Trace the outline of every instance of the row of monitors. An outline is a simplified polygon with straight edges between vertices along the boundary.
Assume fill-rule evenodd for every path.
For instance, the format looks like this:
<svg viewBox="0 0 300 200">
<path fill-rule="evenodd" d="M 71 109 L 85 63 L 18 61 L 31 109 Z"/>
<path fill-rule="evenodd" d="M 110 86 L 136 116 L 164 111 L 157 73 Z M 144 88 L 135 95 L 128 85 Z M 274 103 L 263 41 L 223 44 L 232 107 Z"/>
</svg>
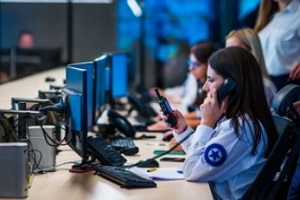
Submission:
<svg viewBox="0 0 300 200">
<path fill-rule="evenodd" d="M 93 61 L 70 64 L 66 67 L 66 83 L 62 93 L 62 101 L 63 105 L 59 104 L 58 106 L 63 106 L 64 117 L 66 132 L 66 140 L 69 145 L 75 152 L 81 156 L 84 164 L 88 159 L 87 132 L 93 128 L 96 123 L 97 113 L 100 113 L 100 110 L 113 99 L 127 96 L 128 90 L 129 74 L 130 66 L 128 54 L 122 53 L 111 53 L 105 54 Z M 26 110 L 26 105 L 24 108 L 20 108 L 22 102 L 32 102 L 42 104 L 51 104 L 50 100 L 42 99 L 35 100 L 23 98 L 12 98 L 12 108 L 18 110 Z M 19 139 L 27 139 L 26 131 L 22 131 L 23 135 L 19 135 Z"/>
<path fill-rule="evenodd" d="M 70 138 L 69 139 L 71 148 L 81 156 L 84 162 L 88 159 L 87 140 L 87 133 L 96 123 L 97 113 L 100 113 L 100 110 L 113 99 L 126 96 L 128 92 L 128 56 L 123 53 L 112 53 L 110 54 L 104 54 L 100 57 L 94 60 L 94 61 L 70 64 L 66 67 L 66 83 L 64 91 L 63 90 L 64 101 L 67 108 L 66 111 L 67 134 Z"/>
</svg>

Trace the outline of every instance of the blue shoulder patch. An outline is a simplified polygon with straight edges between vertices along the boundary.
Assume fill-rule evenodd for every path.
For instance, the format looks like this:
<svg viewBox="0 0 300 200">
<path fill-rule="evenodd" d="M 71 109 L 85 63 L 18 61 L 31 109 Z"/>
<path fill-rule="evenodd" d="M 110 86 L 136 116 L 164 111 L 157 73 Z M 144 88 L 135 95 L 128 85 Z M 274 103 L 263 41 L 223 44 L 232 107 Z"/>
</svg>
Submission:
<svg viewBox="0 0 300 200">
<path fill-rule="evenodd" d="M 227 153 L 225 149 L 222 145 L 218 144 L 214 143 L 216 144 L 212 144 L 207 147 L 204 153 L 204 156 L 207 163 L 213 166 L 218 166 L 222 165 L 225 161 L 227 157 Z"/>
</svg>

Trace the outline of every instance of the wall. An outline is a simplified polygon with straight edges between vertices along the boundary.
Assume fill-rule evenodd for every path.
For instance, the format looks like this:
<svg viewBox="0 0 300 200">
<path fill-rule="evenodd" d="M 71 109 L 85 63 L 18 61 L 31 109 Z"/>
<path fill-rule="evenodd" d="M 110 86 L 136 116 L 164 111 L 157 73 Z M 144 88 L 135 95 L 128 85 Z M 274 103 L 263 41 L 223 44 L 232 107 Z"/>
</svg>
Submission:
<svg viewBox="0 0 300 200">
<path fill-rule="evenodd" d="M 55 3 L 51 4 L 47 3 L 1 3 L 1 16 L 0 23 L 1 27 L 0 47 L 3 48 L 14 46 L 16 43 L 18 33 L 22 30 L 30 30 L 36 35 L 36 45 L 39 47 L 62 47 L 63 51 L 63 58 L 66 62 L 67 56 L 67 4 L 63 4 Z M 105 51 L 115 51 L 115 36 L 115 3 L 110 4 L 73 4 L 73 58 L 73 62 L 85 61 L 95 58 Z"/>
</svg>

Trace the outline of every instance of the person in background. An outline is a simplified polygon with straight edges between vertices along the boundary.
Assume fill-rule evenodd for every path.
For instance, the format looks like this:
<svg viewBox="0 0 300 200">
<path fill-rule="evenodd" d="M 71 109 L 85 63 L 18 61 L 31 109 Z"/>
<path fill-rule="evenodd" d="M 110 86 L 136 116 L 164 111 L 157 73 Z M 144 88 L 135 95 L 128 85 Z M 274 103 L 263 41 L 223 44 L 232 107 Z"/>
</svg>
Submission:
<svg viewBox="0 0 300 200">
<path fill-rule="evenodd" d="M 260 67 L 261 75 L 262 75 L 265 93 L 269 107 L 271 108 L 272 101 L 277 91 L 276 87 L 271 80 L 267 72 L 263 55 L 261 45 L 259 38 L 257 34 L 253 29 L 247 28 L 242 28 L 244 29 L 235 30 L 231 31 L 226 37 L 226 47 L 234 46 L 238 46 L 243 48 L 249 51 L 253 54 L 257 61 Z"/>
<path fill-rule="evenodd" d="M 30 49 L 35 47 L 35 41 L 33 33 L 29 31 L 21 31 L 18 36 L 18 40 L 17 44 L 18 48 L 26 49 Z"/>
<path fill-rule="evenodd" d="M 0 84 L 3 83 L 4 83 L 10 80 L 10 78 L 7 72 L 3 71 L 0 71 Z"/>
<path fill-rule="evenodd" d="M 286 85 L 291 83 L 300 84 L 300 8 L 300 0 L 261 0 L 258 16 L 254 29 L 259 35 L 266 64 L 266 67 L 271 79 L 278 89 L 279 90 Z"/>
<path fill-rule="evenodd" d="M 210 56 L 215 50 L 216 49 L 213 43 L 209 41 L 204 41 L 200 42 L 196 45 L 192 47 L 190 52 L 190 56 L 187 62 L 189 69 L 190 73 L 194 78 L 197 81 L 196 84 L 197 87 L 195 92 L 193 88 L 186 88 L 186 93 L 196 93 L 196 97 L 194 101 L 193 103 L 192 101 L 192 106 L 197 107 L 202 103 L 206 95 L 204 91 L 203 93 L 202 87 L 206 79 L 207 63 L 208 59 Z M 200 120 L 198 116 L 196 110 L 195 112 L 186 114 L 187 119 L 189 123 L 192 127 L 194 127 L 198 125 Z M 160 121 L 156 123 L 147 127 L 148 130 L 160 130 L 164 129 L 165 126 L 163 121 Z M 168 97 L 166 97 L 171 104 L 173 102 L 169 101 Z M 166 136 L 168 135 L 167 133 Z"/>
<path fill-rule="evenodd" d="M 20 48 L 25 49 L 29 49 L 33 48 L 35 44 L 34 39 L 34 38 L 33 34 L 29 31 L 21 31 L 18 36 L 17 41 L 17 47 Z M 3 83 L 9 81 L 11 78 L 8 73 L 4 71 L 0 71 L 0 83 Z"/>
<path fill-rule="evenodd" d="M 215 199 L 241 199 L 264 165 L 277 139 L 276 129 L 265 96 L 263 83 L 259 65 L 253 55 L 248 51 L 240 47 L 228 47 L 217 51 L 209 58 L 208 62 L 207 79 L 202 89 L 207 92 L 207 96 L 200 108 L 201 112 L 201 122 L 195 131 L 187 124 L 181 112 L 174 110 L 173 113 L 177 120 L 177 125 L 172 127 L 165 121 L 166 127 L 173 129 L 173 134 L 177 141 L 187 137 L 189 138 L 181 144 L 187 154 L 183 167 L 183 172 L 184 178 L 188 181 L 202 182 L 207 181 L 209 182 L 212 194 Z M 220 103 L 217 99 L 217 91 L 227 78 L 231 78 L 236 84 L 235 88 Z"/>
<path fill-rule="evenodd" d="M 178 86 L 167 88 L 165 89 L 157 88 L 160 94 L 168 99 L 169 102 L 175 104 L 183 104 L 185 108 L 186 107 L 194 102 L 197 96 L 197 81 L 191 72 L 189 72 L 183 84 Z M 156 97 L 155 88 L 150 88 L 149 92 L 151 96 Z"/>
</svg>

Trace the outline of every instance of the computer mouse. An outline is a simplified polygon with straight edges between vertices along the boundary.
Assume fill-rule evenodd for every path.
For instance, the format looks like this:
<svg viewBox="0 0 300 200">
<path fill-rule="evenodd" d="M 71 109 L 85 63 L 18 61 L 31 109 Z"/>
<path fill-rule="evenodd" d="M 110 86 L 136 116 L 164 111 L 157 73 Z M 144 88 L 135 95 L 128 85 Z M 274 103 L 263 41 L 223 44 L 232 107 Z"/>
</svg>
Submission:
<svg viewBox="0 0 300 200">
<path fill-rule="evenodd" d="M 51 77 L 50 78 L 49 76 L 45 78 L 45 82 L 54 82 L 55 80 L 55 78 Z"/>
<path fill-rule="evenodd" d="M 151 158 L 149 159 L 142 160 L 136 164 L 137 167 L 148 168 L 155 167 L 159 167 L 159 162 L 154 159 Z"/>
</svg>

